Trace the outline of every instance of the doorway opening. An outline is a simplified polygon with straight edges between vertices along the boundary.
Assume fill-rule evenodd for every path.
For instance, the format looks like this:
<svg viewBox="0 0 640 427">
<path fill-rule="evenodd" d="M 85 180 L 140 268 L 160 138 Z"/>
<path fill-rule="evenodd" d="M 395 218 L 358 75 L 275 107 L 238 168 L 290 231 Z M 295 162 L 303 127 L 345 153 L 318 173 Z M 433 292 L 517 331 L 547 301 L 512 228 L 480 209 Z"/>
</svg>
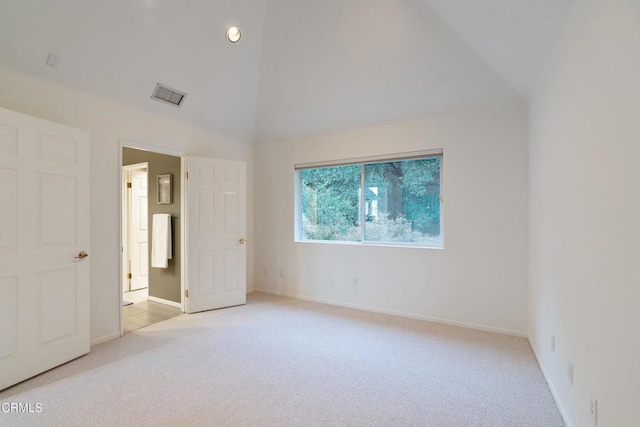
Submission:
<svg viewBox="0 0 640 427">
<path fill-rule="evenodd" d="M 182 214 L 181 179 L 182 157 L 122 145 L 121 157 L 122 191 L 121 195 L 122 241 L 122 332 L 127 333 L 176 316 L 183 313 L 182 288 L 182 252 L 181 224 Z"/>
<path fill-rule="evenodd" d="M 247 174 L 245 161 L 240 161 L 190 156 L 167 149 L 121 140 L 118 165 L 121 184 L 120 210 L 121 272 L 117 290 L 120 294 L 118 307 L 120 311 L 121 333 L 129 332 L 183 313 L 193 313 L 246 304 L 246 268 L 247 264 L 246 225 Z M 130 282 L 128 274 L 135 275 L 129 269 L 131 248 L 124 249 L 129 239 L 125 234 L 129 228 L 127 212 L 125 208 L 129 190 L 128 181 L 122 178 L 123 165 L 143 172 L 146 162 L 148 275 L 146 300 L 123 306 L 137 285 Z M 156 232 L 163 229 L 167 232 L 159 236 Z M 160 227 L 155 226 L 158 218 Z M 158 248 L 153 244 L 160 242 Z M 125 290 L 129 294 L 124 298 Z M 138 250 L 143 255 L 145 250 Z"/>
</svg>

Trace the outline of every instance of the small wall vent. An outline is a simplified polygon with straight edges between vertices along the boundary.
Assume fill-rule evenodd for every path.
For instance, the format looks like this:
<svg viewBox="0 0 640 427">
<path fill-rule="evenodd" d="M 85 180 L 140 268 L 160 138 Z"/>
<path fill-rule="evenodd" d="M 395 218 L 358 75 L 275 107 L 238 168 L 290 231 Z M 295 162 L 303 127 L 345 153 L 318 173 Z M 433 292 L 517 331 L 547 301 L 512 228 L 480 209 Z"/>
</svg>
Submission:
<svg viewBox="0 0 640 427">
<path fill-rule="evenodd" d="M 172 105 L 176 107 L 180 107 L 183 101 L 187 94 L 168 87 L 160 83 L 158 83 L 151 97 L 153 99 Z"/>
</svg>

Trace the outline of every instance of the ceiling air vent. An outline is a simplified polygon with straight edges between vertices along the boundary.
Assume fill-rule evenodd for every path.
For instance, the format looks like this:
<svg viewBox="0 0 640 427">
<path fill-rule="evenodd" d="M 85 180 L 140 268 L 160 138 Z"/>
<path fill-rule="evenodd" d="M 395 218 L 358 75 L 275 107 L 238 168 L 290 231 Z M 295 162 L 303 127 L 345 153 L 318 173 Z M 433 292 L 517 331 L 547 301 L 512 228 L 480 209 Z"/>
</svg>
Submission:
<svg viewBox="0 0 640 427">
<path fill-rule="evenodd" d="M 166 103 L 170 104 L 179 108 L 187 94 L 168 87 L 159 83 L 158 83 L 151 97 L 153 99 Z"/>
</svg>

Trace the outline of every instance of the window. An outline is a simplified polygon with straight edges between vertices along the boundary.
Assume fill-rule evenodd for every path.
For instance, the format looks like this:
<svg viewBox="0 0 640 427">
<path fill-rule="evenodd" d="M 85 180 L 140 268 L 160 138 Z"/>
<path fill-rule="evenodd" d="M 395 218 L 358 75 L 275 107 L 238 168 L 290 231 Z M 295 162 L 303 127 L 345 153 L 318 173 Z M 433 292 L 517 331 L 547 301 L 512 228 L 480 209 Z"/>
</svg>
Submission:
<svg viewBox="0 0 640 427">
<path fill-rule="evenodd" d="M 342 164 L 324 165 L 296 165 L 299 183 L 298 226 L 298 238 L 303 241 L 331 241 L 377 243 L 439 247 L 443 247 L 441 212 L 441 173 L 442 151 L 436 153 L 407 155 L 397 158 L 375 159 L 365 159 L 361 161 L 346 161 Z"/>
</svg>

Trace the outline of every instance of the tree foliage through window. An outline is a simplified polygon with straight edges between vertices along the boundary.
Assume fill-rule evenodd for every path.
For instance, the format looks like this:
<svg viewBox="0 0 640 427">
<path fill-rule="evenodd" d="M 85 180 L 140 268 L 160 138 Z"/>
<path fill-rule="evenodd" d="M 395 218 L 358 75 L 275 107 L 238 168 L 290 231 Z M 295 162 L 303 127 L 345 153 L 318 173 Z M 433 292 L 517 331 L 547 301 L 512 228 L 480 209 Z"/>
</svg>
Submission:
<svg viewBox="0 0 640 427">
<path fill-rule="evenodd" d="M 302 239 L 307 240 L 392 242 L 412 243 L 430 246 L 442 246 L 441 232 L 440 201 L 441 157 L 430 157 L 421 159 L 307 169 L 300 170 L 301 188 Z M 363 173 L 365 185 L 364 195 L 361 187 Z"/>
</svg>

